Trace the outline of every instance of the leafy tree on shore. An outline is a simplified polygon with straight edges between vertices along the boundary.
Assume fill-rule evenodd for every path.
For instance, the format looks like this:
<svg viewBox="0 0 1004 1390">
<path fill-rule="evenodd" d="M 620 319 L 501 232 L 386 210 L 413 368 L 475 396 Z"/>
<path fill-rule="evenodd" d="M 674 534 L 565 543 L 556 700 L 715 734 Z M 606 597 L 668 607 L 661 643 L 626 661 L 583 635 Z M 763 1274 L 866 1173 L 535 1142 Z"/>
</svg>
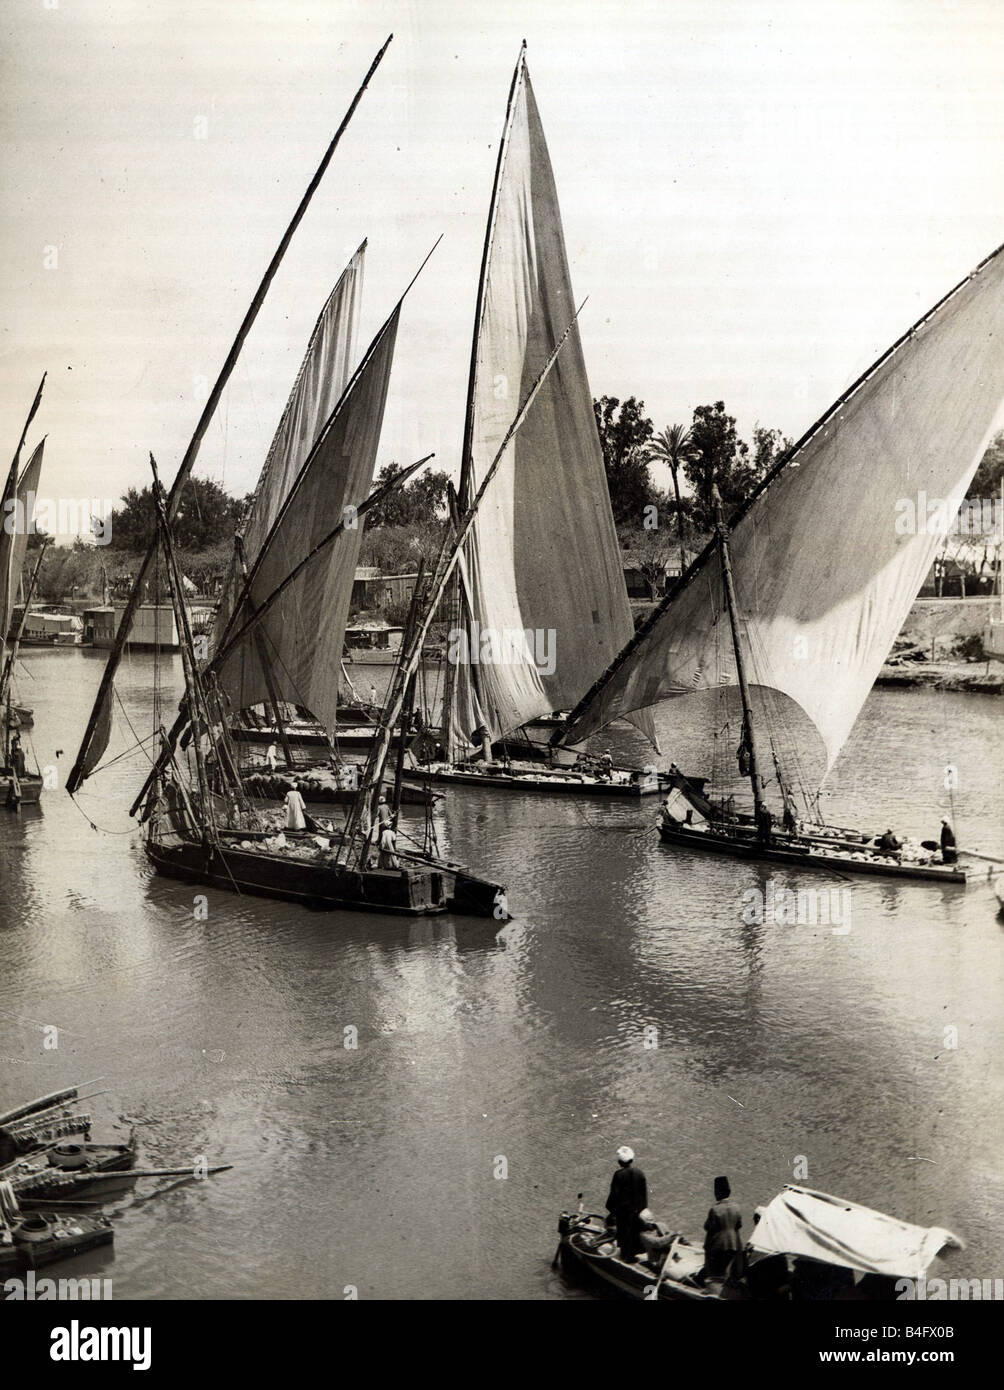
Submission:
<svg viewBox="0 0 1004 1390">
<path fill-rule="evenodd" d="M 232 497 L 215 481 L 202 478 L 189 478 L 173 528 L 175 543 L 180 550 L 197 551 L 224 541 L 231 540 L 244 512 L 247 499 L 238 500 Z M 145 552 L 155 535 L 155 518 L 151 488 L 148 484 L 141 491 L 130 487 L 121 499 L 121 506 L 112 512 L 110 549 Z"/>
<path fill-rule="evenodd" d="M 748 445 L 738 437 L 735 418 L 726 413 L 724 403 L 720 400 L 713 405 L 700 406 L 695 409 L 691 429 L 691 450 L 684 462 L 684 471 L 694 491 L 694 523 L 700 531 L 711 532 L 714 524 L 712 489 L 716 484 L 721 495 L 726 518 L 749 494 L 757 480 L 756 465 L 750 461 Z"/>
<path fill-rule="evenodd" d="M 754 479 L 757 484 L 770 470 L 779 457 L 792 446 L 793 440 L 782 435 L 781 430 L 764 427 L 758 421 L 754 427 L 752 438 L 753 450 L 753 466 Z"/>
<path fill-rule="evenodd" d="M 381 503 L 368 510 L 365 520 L 367 532 L 382 527 L 417 526 L 435 525 L 445 509 L 449 475 L 443 470 L 427 470 L 420 473 L 408 483 L 391 492 Z M 381 469 L 376 480 L 376 485 L 382 485 L 398 476 L 404 469 L 399 463 L 391 462 Z"/>
<path fill-rule="evenodd" d="M 642 522 L 644 507 L 656 499 L 647 457 L 649 442 L 653 434 L 653 423 L 643 415 L 644 403 L 631 396 L 622 403 L 618 398 L 605 396 L 593 402 L 613 513 L 616 523 L 637 526 Z"/>
<path fill-rule="evenodd" d="M 983 456 L 965 496 L 974 499 L 1000 499 L 1002 480 L 1004 476 L 1004 429 L 995 434 Z"/>
<path fill-rule="evenodd" d="M 679 470 L 691 455 L 693 450 L 691 429 L 681 424 L 673 424 L 656 435 L 649 444 L 647 456 L 649 460 L 666 464 L 670 467 L 673 483 L 681 565 L 681 572 L 686 566 L 685 543 L 685 520 L 679 487 Z"/>
<path fill-rule="evenodd" d="M 369 527 L 369 514 L 367 513 L 358 564 L 375 568 L 385 575 L 411 573 L 417 569 L 419 558 L 424 557 L 427 569 L 433 565 L 442 545 L 445 522 L 436 518 L 431 522 L 402 525 L 383 525 L 374 529 Z"/>
</svg>

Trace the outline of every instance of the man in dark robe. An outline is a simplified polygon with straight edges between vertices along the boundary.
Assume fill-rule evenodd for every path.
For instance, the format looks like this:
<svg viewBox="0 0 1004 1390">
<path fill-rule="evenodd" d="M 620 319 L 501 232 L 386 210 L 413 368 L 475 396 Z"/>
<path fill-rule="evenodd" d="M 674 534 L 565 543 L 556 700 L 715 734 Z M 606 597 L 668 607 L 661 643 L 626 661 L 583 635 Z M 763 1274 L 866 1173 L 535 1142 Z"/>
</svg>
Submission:
<svg viewBox="0 0 1004 1390">
<path fill-rule="evenodd" d="M 947 819 L 943 818 L 941 823 L 940 842 L 943 863 L 949 864 L 957 862 L 957 852 L 955 836 Z"/>
<path fill-rule="evenodd" d="M 634 1166 L 634 1153 L 628 1146 L 622 1146 L 617 1150 L 618 1170 L 613 1174 L 606 1206 L 610 1219 L 616 1226 L 616 1237 L 622 1259 L 630 1261 L 635 1259 L 641 1247 L 640 1234 L 641 1227 L 640 1214 L 648 1205 L 647 1184 L 644 1173 Z"/>
<path fill-rule="evenodd" d="M 739 1232 L 742 1223 L 740 1208 L 731 1199 L 730 1185 L 727 1177 L 721 1176 L 714 1179 L 714 1190 L 715 1202 L 709 1211 L 703 1227 L 706 1233 L 704 1242 L 705 1262 L 701 1275 L 702 1280 L 709 1277 L 726 1278 L 743 1247 Z"/>
</svg>

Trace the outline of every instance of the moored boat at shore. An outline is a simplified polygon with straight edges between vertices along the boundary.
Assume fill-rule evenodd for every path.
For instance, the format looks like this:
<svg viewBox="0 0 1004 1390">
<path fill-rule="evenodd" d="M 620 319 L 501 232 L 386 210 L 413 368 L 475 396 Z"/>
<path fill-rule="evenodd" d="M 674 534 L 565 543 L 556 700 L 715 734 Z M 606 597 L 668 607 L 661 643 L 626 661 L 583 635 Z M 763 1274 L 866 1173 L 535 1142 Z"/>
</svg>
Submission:
<svg viewBox="0 0 1004 1390">
<path fill-rule="evenodd" d="M 114 1233 L 110 1220 L 102 1214 L 77 1212 L 69 1213 L 42 1209 L 27 1213 L 21 1212 L 15 1203 L 7 1214 L 4 1208 L 3 1193 L 0 1189 L 0 1273 L 7 1274 L 23 1270 L 34 1270 L 114 1242 Z"/>
<path fill-rule="evenodd" d="M 612 768 L 608 776 L 599 776 L 595 772 L 570 768 L 548 769 L 534 762 L 473 761 L 452 763 L 434 762 L 406 768 L 403 775 L 409 781 L 448 786 L 453 785 L 531 793 L 633 799 L 656 794 L 661 790 L 657 769 Z"/>
<path fill-rule="evenodd" d="M 125 1144 L 99 1144 L 84 1140 L 59 1142 L 0 1167 L 0 1182 L 7 1180 L 19 1201 L 75 1196 L 93 1187 L 93 1174 L 119 1172 L 128 1180 L 128 1170 L 134 1166 L 136 1151 L 135 1136 L 131 1135 Z"/>
</svg>

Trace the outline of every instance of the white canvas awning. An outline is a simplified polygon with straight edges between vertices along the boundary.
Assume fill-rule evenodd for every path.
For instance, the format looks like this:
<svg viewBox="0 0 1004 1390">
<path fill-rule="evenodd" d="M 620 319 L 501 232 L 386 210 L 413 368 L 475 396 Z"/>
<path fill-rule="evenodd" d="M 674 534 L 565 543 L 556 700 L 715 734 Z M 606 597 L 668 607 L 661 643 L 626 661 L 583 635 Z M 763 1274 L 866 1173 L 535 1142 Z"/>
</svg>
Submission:
<svg viewBox="0 0 1004 1390">
<path fill-rule="evenodd" d="M 946 1245 L 962 1246 L 958 1238 L 944 1228 L 912 1225 L 863 1206 L 827 1194 L 789 1185 L 762 1209 L 749 1244 L 763 1254 L 785 1254 L 806 1257 L 862 1272 L 920 1279 L 936 1255 Z"/>
</svg>

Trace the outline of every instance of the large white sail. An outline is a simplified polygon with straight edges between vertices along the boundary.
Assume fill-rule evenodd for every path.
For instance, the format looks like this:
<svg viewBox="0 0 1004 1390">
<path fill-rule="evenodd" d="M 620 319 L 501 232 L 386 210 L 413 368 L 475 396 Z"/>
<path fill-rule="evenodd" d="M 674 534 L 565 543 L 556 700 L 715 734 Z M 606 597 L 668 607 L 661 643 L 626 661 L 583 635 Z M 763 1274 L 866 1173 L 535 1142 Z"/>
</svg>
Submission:
<svg viewBox="0 0 1004 1390">
<path fill-rule="evenodd" d="M 940 517 L 953 518 L 988 443 L 1004 400 L 1004 255 L 999 249 L 914 327 L 801 441 L 731 524 L 730 549 L 748 679 L 792 698 L 808 716 L 824 743 L 827 770 L 834 764 L 943 540 L 942 524 L 930 525 L 931 504 L 941 502 Z M 564 738 L 570 741 L 586 737 L 612 720 L 671 696 L 710 688 L 735 676 L 727 614 L 722 606 L 717 548 L 711 545 L 575 711 Z"/>
<path fill-rule="evenodd" d="M 262 469 L 247 515 L 242 521 L 239 535 L 244 565 L 235 554 L 215 616 L 211 650 L 215 652 L 219 637 L 229 622 L 235 602 L 243 587 L 244 567 L 253 565 L 282 505 L 322 429 L 344 391 L 356 360 L 365 250 L 365 241 L 346 267 L 321 311 Z"/>
<path fill-rule="evenodd" d="M 454 708 L 458 733 L 476 705 L 496 738 L 547 712 L 573 705 L 629 637 L 633 629 L 579 334 L 575 325 L 519 432 L 511 443 L 480 506 L 467 555 L 473 613 Z M 496 178 L 476 316 L 461 494 L 465 506 L 486 474 L 527 391 L 575 315 L 554 177 L 530 81 L 522 53 L 514 78 Z M 467 687 L 472 678 L 477 702 Z"/>
<path fill-rule="evenodd" d="M 34 512 L 34 503 L 38 488 L 45 443 L 44 438 L 36 447 L 17 481 L 14 506 L 0 521 L 0 649 L 6 650 L 6 639 L 10 626 Z"/>
<path fill-rule="evenodd" d="M 231 619 L 230 632 L 274 592 L 313 548 L 364 499 L 371 488 L 399 319 L 399 306 L 387 321 L 337 405 L 336 410 L 296 478 L 252 566 L 247 599 Z M 362 534 L 362 523 L 349 525 L 326 554 L 289 585 L 250 637 L 239 644 L 218 670 L 219 681 L 234 710 L 264 702 L 270 697 L 262 661 L 267 660 L 277 699 L 306 706 L 329 730 L 334 726 L 345 625 Z M 219 634 L 221 646 L 229 633 L 224 627 Z"/>
</svg>

